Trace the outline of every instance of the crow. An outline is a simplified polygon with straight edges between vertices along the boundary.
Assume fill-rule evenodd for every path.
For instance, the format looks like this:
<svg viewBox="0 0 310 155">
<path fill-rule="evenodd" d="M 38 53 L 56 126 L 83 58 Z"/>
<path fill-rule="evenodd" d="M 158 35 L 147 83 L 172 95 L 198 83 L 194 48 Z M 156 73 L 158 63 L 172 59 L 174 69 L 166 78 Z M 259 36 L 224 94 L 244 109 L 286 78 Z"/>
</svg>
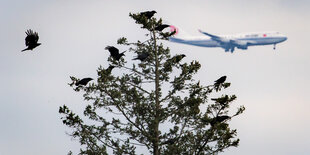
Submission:
<svg viewBox="0 0 310 155">
<path fill-rule="evenodd" d="M 178 63 L 185 57 L 187 56 L 183 54 L 180 55 L 177 55 L 167 60 L 164 64 L 164 71 L 167 72 L 172 70 L 172 66 L 170 66 L 174 63 Z"/>
<path fill-rule="evenodd" d="M 125 51 L 121 53 L 119 53 L 119 50 L 113 46 L 107 46 L 105 49 L 109 51 L 111 56 L 116 60 L 120 60 L 119 59 L 126 54 L 123 54 L 127 51 Z"/>
<path fill-rule="evenodd" d="M 220 77 L 218 80 L 214 81 L 215 82 L 214 85 L 219 85 L 225 82 L 225 81 L 227 77 L 225 76 Z"/>
<path fill-rule="evenodd" d="M 83 86 L 87 85 L 88 82 L 94 79 L 91 78 L 84 78 L 82 79 L 75 83 L 77 84 L 74 85 L 78 86 L 81 85 L 85 85 Z"/>
<path fill-rule="evenodd" d="M 135 58 L 131 60 L 140 60 L 141 62 L 144 61 L 147 57 L 148 59 L 149 53 L 140 53 L 142 54 L 137 54 L 139 55 Z"/>
<path fill-rule="evenodd" d="M 224 95 L 226 96 L 223 96 L 219 98 L 212 98 L 210 99 L 221 104 L 224 105 L 226 104 L 229 98 L 228 95 Z"/>
<path fill-rule="evenodd" d="M 108 65 L 110 66 L 105 70 L 106 72 L 106 73 L 110 74 L 113 69 L 114 68 L 116 67 L 112 65 Z"/>
<path fill-rule="evenodd" d="M 26 49 L 22 50 L 22 52 L 28 50 L 32 50 L 38 46 L 42 44 L 40 43 L 38 43 L 39 38 L 38 33 L 33 31 L 30 29 L 29 29 L 25 32 L 27 35 L 25 39 L 25 43 L 27 47 Z"/>
<path fill-rule="evenodd" d="M 163 142 L 162 144 L 164 144 L 173 145 L 178 139 L 179 138 L 174 138 L 172 139 L 168 139 L 168 140 Z"/>
<path fill-rule="evenodd" d="M 160 31 L 161 31 L 166 28 L 170 26 L 171 25 L 163 24 L 161 25 L 159 25 L 155 27 L 155 30 Z"/>
<path fill-rule="evenodd" d="M 185 57 L 187 56 L 183 54 L 180 55 L 177 55 L 170 59 L 170 62 L 172 59 L 173 62 L 178 63 Z"/>
<path fill-rule="evenodd" d="M 226 120 L 232 118 L 230 116 L 224 115 L 222 116 L 218 116 L 212 119 L 210 123 L 211 126 L 213 126 L 218 123 L 220 123 Z"/>
<path fill-rule="evenodd" d="M 148 11 L 142 12 L 139 14 L 148 18 L 146 19 L 150 19 L 156 12 L 157 14 L 157 12 L 153 10 L 154 11 Z"/>
</svg>

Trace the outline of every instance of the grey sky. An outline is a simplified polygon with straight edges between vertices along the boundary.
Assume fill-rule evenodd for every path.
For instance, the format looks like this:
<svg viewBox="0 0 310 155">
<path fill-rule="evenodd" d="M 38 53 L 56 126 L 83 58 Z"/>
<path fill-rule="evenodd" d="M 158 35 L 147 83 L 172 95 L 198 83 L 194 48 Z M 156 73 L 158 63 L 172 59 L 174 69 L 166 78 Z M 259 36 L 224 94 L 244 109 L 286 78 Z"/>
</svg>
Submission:
<svg viewBox="0 0 310 155">
<path fill-rule="evenodd" d="M 99 65 L 107 66 L 106 60 L 108 53 L 103 49 L 107 45 L 115 45 L 117 38 L 124 36 L 133 41 L 144 38 L 143 31 L 128 17 L 129 12 L 136 12 L 155 9 L 158 13 L 155 17 L 160 17 L 182 28 L 192 35 L 200 35 L 196 29 L 201 29 L 210 33 L 219 34 L 229 34 L 242 32 L 265 31 L 278 31 L 288 36 L 288 41 L 277 45 L 277 51 L 273 51 L 272 46 L 250 47 L 247 51 L 237 50 L 233 54 L 225 53 L 223 49 L 217 48 L 205 48 L 166 42 L 165 45 L 170 47 L 173 53 L 183 53 L 187 55 L 185 61 L 197 60 L 203 65 L 197 77 L 201 83 L 207 85 L 222 75 L 226 75 L 233 86 L 226 92 L 236 94 L 238 98 L 234 105 L 244 105 L 246 109 L 245 113 L 232 121 L 232 127 L 238 129 L 238 136 L 241 140 L 239 148 L 231 148 L 222 154 L 255 155 L 294 154 L 305 155 L 310 153 L 310 133 L 309 93 L 310 81 L 309 59 L 310 54 L 307 48 L 310 31 L 309 11 L 310 1 L 304 0 L 291 1 L 287 0 L 268 0 L 254 1 L 238 0 L 208 1 L 204 0 L 186 1 L 177 0 L 167 1 L 150 1 L 134 0 L 130 1 L 80 0 L 55 1 L 49 0 L 44 1 L 34 0 L 14 0 L 2 1 L 0 6 L 1 32 L 0 40 L 1 44 L 0 61 L 1 76 L 0 101 L 0 154 L 10 155 L 27 154 L 64 154 L 71 150 L 76 153 L 79 148 L 79 144 L 64 133 L 70 129 L 62 125 L 58 111 L 58 107 L 65 104 L 80 112 L 85 105 L 81 93 L 75 93 L 68 85 L 70 75 L 81 77 L 87 76 L 96 77 L 96 70 Z M 20 51 L 25 48 L 24 41 L 25 35 L 24 31 L 29 28 L 36 30 L 39 34 L 42 45 L 33 51 L 21 53 Z M 128 58 L 132 58 L 129 53 Z"/>
</svg>

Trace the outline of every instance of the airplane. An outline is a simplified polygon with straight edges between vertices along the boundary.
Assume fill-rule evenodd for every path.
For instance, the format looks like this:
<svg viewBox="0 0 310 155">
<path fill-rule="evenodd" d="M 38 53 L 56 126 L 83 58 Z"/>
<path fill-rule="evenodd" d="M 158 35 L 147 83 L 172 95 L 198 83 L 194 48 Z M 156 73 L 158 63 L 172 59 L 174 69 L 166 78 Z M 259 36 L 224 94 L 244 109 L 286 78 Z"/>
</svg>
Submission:
<svg viewBox="0 0 310 155">
<path fill-rule="evenodd" d="M 201 30 L 199 30 L 199 32 L 207 36 L 192 36 L 188 35 L 183 31 L 176 27 L 172 25 L 170 25 L 170 31 L 175 33 L 173 36 L 169 37 L 169 41 L 179 43 L 198 46 L 205 47 L 219 47 L 224 48 L 225 52 L 229 52 L 233 53 L 235 49 L 236 48 L 244 50 L 247 50 L 249 46 L 268 45 L 274 45 L 273 49 L 275 50 L 276 48 L 276 44 L 283 42 L 288 39 L 285 35 L 281 34 L 278 32 L 256 32 L 239 34 L 231 35 L 216 35 L 205 32 Z"/>
</svg>

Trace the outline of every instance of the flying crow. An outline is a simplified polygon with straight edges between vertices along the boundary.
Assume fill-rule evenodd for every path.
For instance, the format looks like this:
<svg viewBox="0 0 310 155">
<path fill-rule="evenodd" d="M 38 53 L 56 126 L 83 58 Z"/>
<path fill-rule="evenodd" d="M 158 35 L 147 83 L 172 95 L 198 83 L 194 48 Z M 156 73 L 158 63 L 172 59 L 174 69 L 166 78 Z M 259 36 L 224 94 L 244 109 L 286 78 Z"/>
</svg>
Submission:
<svg viewBox="0 0 310 155">
<path fill-rule="evenodd" d="M 91 78 L 84 78 L 82 79 L 75 83 L 77 84 L 74 85 L 78 86 L 81 85 L 85 85 L 83 86 L 87 85 L 88 82 L 94 79 Z"/>
<path fill-rule="evenodd" d="M 27 35 L 25 39 L 25 43 L 27 47 L 26 49 L 22 50 L 22 52 L 28 50 L 32 50 L 38 46 L 42 44 L 40 43 L 38 43 L 39 37 L 37 32 L 34 32 L 30 29 L 29 29 L 25 32 Z"/>
<path fill-rule="evenodd" d="M 115 60 L 119 60 L 122 56 L 124 56 L 125 51 L 121 53 L 119 53 L 119 50 L 113 46 L 108 46 L 104 49 L 109 50 L 110 54 Z"/>
<path fill-rule="evenodd" d="M 150 19 L 156 12 L 157 14 L 157 12 L 153 10 L 154 11 L 148 11 L 142 12 L 139 14 L 148 18 L 146 19 Z"/>
<path fill-rule="evenodd" d="M 160 31 L 161 31 L 166 28 L 170 26 L 171 25 L 163 24 L 161 25 L 159 25 L 155 27 L 155 30 Z"/>
<path fill-rule="evenodd" d="M 137 60 L 144 61 L 147 57 L 148 59 L 149 53 L 140 53 L 142 54 L 137 54 L 139 55 L 135 58 L 131 60 Z"/>
</svg>

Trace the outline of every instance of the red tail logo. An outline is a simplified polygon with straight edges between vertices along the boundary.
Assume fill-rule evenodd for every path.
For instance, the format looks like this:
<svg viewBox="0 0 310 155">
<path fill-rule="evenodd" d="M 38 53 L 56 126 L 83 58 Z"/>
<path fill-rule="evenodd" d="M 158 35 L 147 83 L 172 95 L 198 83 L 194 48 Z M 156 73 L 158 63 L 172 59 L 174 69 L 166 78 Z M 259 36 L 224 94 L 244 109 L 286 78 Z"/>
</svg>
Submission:
<svg viewBox="0 0 310 155">
<path fill-rule="evenodd" d="M 174 27 L 176 26 L 170 25 L 170 31 L 173 32 L 175 31 L 175 34 L 173 35 L 177 35 L 178 33 L 178 28 Z"/>
</svg>

